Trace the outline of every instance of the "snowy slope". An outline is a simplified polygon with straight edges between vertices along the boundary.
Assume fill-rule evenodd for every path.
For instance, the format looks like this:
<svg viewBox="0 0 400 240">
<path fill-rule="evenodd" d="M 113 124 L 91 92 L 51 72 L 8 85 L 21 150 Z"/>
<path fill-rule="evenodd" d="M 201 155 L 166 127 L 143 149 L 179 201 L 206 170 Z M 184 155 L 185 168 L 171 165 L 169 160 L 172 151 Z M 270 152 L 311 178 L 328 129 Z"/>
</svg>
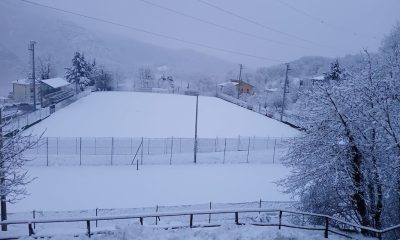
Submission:
<svg viewBox="0 0 400 240">
<path fill-rule="evenodd" d="M 119 92 L 96 92 L 55 113 L 29 130 L 38 135 L 45 130 L 45 136 L 52 137 L 184 137 L 193 138 L 195 122 L 195 97 L 191 96 L 145 93 Z M 297 130 L 274 120 L 214 97 L 199 97 L 199 111 L 198 136 L 203 138 L 208 137 L 226 137 L 249 136 L 289 137 L 297 135 Z"/>
</svg>

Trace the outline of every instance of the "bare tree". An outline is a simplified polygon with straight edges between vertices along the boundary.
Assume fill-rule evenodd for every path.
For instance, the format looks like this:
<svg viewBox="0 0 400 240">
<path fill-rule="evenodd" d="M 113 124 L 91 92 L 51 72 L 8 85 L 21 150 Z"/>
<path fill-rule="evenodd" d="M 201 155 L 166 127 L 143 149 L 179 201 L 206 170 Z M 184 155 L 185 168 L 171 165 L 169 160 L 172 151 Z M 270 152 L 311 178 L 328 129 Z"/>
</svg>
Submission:
<svg viewBox="0 0 400 240">
<path fill-rule="evenodd" d="M 2 129 L 12 123 L 10 121 L 2 123 L 2 110 L 0 107 L 0 187 L 1 209 L 1 221 L 7 220 L 7 203 L 13 203 L 25 197 L 27 193 L 26 185 L 33 180 L 27 175 L 27 170 L 23 169 L 23 167 L 28 160 L 28 159 L 24 157 L 24 152 L 35 147 L 38 143 L 41 137 L 42 136 L 36 137 L 29 134 L 23 134 L 17 130 L 3 135 Z M 2 231 L 7 231 L 7 226 L 2 224 Z"/>
<path fill-rule="evenodd" d="M 56 71 L 51 55 L 46 55 L 48 56 L 42 56 L 38 58 L 38 63 L 36 71 L 37 71 L 40 79 L 43 80 L 52 78 L 56 77 L 57 74 Z"/>
</svg>

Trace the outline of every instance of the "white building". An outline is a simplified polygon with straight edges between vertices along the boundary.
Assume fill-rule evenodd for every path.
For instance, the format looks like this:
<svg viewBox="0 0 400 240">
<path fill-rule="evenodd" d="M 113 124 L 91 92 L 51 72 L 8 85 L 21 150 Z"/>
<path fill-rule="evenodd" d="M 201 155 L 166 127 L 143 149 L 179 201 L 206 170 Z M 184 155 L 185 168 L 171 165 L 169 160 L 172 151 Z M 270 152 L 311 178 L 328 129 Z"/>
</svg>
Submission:
<svg viewBox="0 0 400 240">
<path fill-rule="evenodd" d="M 21 79 L 12 82 L 13 86 L 13 98 L 15 102 L 25 103 L 29 103 L 29 104 L 33 103 L 33 81 L 30 79 Z M 37 101 L 39 100 L 39 96 L 40 82 L 38 81 L 37 80 L 35 85 L 36 91 L 36 97 Z"/>
</svg>

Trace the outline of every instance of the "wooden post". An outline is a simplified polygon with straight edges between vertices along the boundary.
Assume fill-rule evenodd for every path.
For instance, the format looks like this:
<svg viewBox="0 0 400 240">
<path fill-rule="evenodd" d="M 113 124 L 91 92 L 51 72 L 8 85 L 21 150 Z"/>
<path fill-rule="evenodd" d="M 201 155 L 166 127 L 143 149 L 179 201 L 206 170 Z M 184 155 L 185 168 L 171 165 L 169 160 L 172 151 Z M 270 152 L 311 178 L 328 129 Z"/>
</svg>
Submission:
<svg viewBox="0 0 400 240">
<path fill-rule="evenodd" d="M 59 137 L 57 137 L 56 140 L 56 154 L 59 155 Z"/>
<path fill-rule="evenodd" d="M 172 136 L 171 140 L 170 155 L 170 165 L 172 165 L 172 161 L 173 149 L 173 145 L 174 139 Z"/>
<path fill-rule="evenodd" d="M 281 229 L 282 219 L 282 211 L 279 211 L 279 226 L 278 224 L 279 230 Z"/>
<path fill-rule="evenodd" d="M 87 229 L 87 234 L 90 239 L 91 235 L 90 222 L 89 220 L 88 220 L 86 221 Z"/>
<path fill-rule="evenodd" d="M 179 144 L 180 154 L 182 151 L 182 138 L 179 138 Z"/>
<path fill-rule="evenodd" d="M 216 137 L 214 141 L 214 152 L 217 152 L 217 141 L 218 137 Z"/>
<path fill-rule="evenodd" d="M 193 226 L 193 214 L 190 214 L 190 228 L 194 227 Z"/>
<path fill-rule="evenodd" d="M 210 200 L 209 207 L 210 211 L 212 208 L 212 203 Z M 209 215 L 209 220 L 208 218 L 209 225 L 211 221 L 211 212 Z"/>
<path fill-rule="evenodd" d="M 28 225 L 28 230 L 29 236 L 31 236 L 35 234 L 33 228 L 32 229 L 32 225 L 30 222 Z"/>
<path fill-rule="evenodd" d="M 239 134 L 238 138 L 237 151 L 241 150 L 240 149 L 240 136 Z"/>
<path fill-rule="evenodd" d="M 35 214 L 36 216 L 35 211 L 34 209 L 32 212 L 33 216 L 33 220 L 34 219 L 36 218 Z M 35 230 L 35 223 L 33 223 L 33 227 Z"/>
<path fill-rule="evenodd" d="M 239 225 L 239 219 L 238 212 L 235 212 L 235 221 L 236 225 Z"/>
<path fill-rule="evenodd" d="M 97 209 L 96 207 L 95 212 L 96 217 L 98 216 L 98 207 Z M 95 223 L 96 229 L 98 226 L 98 220 L 96 219 Z"/>
<path fill-rule="evenodd" d="M 259 207 L 261 210 L 262 206 L 262 199 L 260 197 L 259 203 Z M 260 212 L 259 213 L 260 215 Z"/>
<path fill-rule="evenodd" d="M 324 234 L 324 238 L 328 238 L 329 224 L 329 218 L 327 217 L 325 217 L 325 227 Z"/>
<path fill-rule="evenodd" d="M 143 227 L 143 217 L 140 217 L 139 219 L 140 221 L 140 223 Z"/>
<path fill-rule="evenodd" d="M 158 223 L 158 217 L 154 218 L 156 219 L 156 226 Z M 156 214 L 158 212 L 158 208 L 159 208 L 157 204 L 156 209 Z"/>
<path fill-rule="evenodd" d="M 139 168 L 139 159 L 137 159 L 136 164 L 136 169 L 138 172 Z"/>
<path fill-rule="evenodd" d="M 223 161 L 223 165 L 225 163 L 226 151 L 226 137 L 224 140 L 224 152 Z"/>
</svg>

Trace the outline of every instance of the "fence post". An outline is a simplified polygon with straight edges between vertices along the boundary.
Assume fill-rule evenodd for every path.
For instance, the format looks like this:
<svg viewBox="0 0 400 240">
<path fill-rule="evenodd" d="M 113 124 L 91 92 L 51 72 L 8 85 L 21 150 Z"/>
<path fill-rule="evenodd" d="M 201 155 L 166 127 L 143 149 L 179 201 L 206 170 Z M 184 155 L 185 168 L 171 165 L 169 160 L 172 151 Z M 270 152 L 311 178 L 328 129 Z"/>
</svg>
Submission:
<svg viewBox="0 0 400 240">
<path fill-rule="evenodd" d="M 111 140 L 111 158 L 110 156 L 111 160 L 110 158 L 111 163 L 110 161 L 111 167 L 113 165 L 113 161 L 114 149 L 114 137 L 112 137 Z"/>
<path fill-rule="evenodd" d="M 218 137 L 216 137 L 214 143 L 214 152 L 217 152 L 217 141 Z"/>
<path fill-rule="evenodd" d="M 87 229 L 87 234 L 90 239 L 91 235 L 90 222 L 89 220 L 88 220 L 86 221 Z"/>
<path fill-rule="evenodd" d="M 143 165 L 143 152 L 144 144 L 143 146 L 144 142 L 143 137 L 141 139 L 141 165 Z"/>
<path fill-rule="evenodd" d="M 173 152 L 172 154 L 173 150 L 173 143 L 174 139 L 172 136 L 171 140 L 170 155 L 170 165 L 172 165 L 172 158 Z"/>
<path fill-rule="evenodd" d="M 140 221 L 140 223 L 143 227 L 143 217 L 140 217 L 139 219 Z"/>
<path fill-rule="evenodd" d="M 238 212 L 235 212 L 235 224 L 238 225 L 239 225 L 239 219 Z"/>
<path fill-rule="evenodd" d="M 34 220 L 36 217 L 36 216 L 35 212 L 36 214 L 35 210 L 32 211 L 33 217 Z M 33 227 L 35 230 L 35 223 L 33 223 Z"/>
<path fill-rule="evenodd" d="M 182 138 L 179 138 L 179 144 L 180 154 L 182 151 L 182 146 L 181 141 L 182 143 Z"/>
<path fill-rule="evenodd" d="M 28 227 L 29 236 L 31 236 L 35 234 L 33 228 L 32 229 L 32 224 L 30 223 L 29 222 Z"/>
<path fill-rule="evenodd" d="M 210 211 L 212 208 L 212 203 L 210 200 L 209 207 Z M 211 212 L 209 215 L 209 220 L 208 218 L 209 225 L 211 221 Z"/>
<path fill-rule="evenodd" d="M 275 163 L 275 159 L 276 147 L 276 143 L 277 139 L 275 137 L 273 152 L 273 163 Z"/>
<path fill-rule="evenodd" d="M 226 151 L 226 137 L 224 140 L 224 152 L 223 161 L 223 165 L 225 163 Z"/>
<path fill-rule="evenodd" d="M 158 216 L 154 219 L 156 219 L 156 224 L 157 226 L 158 222 L 159 217 Z M 156 214 L 158 212 L 158 208 L 159 208 L 157 204 L 156 206 Z"/>
<path fill-rule="evenodd" d="M 255 150 L 255 146 L 256 138 L 257 137 L 253 136 L 253 150 Z"/>
<path fill-rule="evenodd" d="M 239 134 L 238 138 L 237 151 L 239 151 L 240 147 L 240 136 Z"/>
<path fill-rule="evenodd" d="M 193 226 L 193 214 L 190 214 L 190 228 L 194 227 Z"/>
<path fill-rule="evenodd" d="M 246 163 L 249 163 L 249 158 L 250 144 L 251 139 L 249 136 L 248 143 L 247 154 Z"/>
<path fill-rule="evenodd" d="M 59 137 L 57 137 L 56 140 L 56 154 L 59 155 Z"/>
<path fill-rule="evenodd" d="M 80 159 L 79 157 L 80 161 L 80 167 L 82 164 L 82 137 L 80 137 L 79 140 L 79 151 Z"/>
<path fill-rule="evenodd" d="M 96 207 L 95 212 L 96 217 L 98 216 L 98 207 L 97 209 Z M 96 219 L 95 223 L 96 229 L 98 226 L 98 220 Z"/>
<path fill-rule="evenodd" d="M 324 238 L 328 238 L 329 219 L 328 217 L 325 217 L 325 225 Z"/>
<path fill-rule="evenodd" d="M 148 138 L 147 143 L 148 141 L 147 148 L 147 152 L 149 156 L 150 154 L 150 138 Z"/>
<path fill-rule="evenodd" d="M 46 139 L 46 166 L 49 166 L 49 147 L 48 136 Z"/>
<path fill-rule="evenodd" d="M 278 224 L 279 231 L 281 229 L 282 219 L 282 211 L 279 211 L 279 226 Z"/>
<path fill-rule="evenodd" d="M 260 197 L 259 203 L 259 207 L 261 210 L 262 206 L 262 199 Z M 261 213 L 260 211 L 259 214 Z"/>
</svg>

